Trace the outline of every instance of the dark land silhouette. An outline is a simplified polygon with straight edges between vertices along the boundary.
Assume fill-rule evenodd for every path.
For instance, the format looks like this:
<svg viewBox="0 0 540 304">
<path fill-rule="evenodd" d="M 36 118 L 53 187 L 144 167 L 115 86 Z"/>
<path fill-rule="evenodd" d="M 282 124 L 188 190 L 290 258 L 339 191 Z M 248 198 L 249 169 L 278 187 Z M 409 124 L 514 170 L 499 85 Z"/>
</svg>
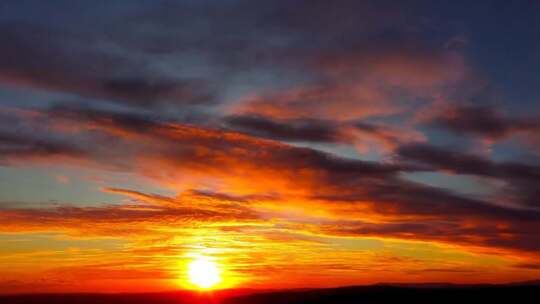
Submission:
<svg viewBox="0 0 540 304">
<path fill-rule="evenodd" d="M 0 296 L 0 303 L 19 304 L 43 304 L 47 303 L 70 304 L 177 304 L 186 303 L 217 304 L 293 304 L 368 303 L 461 303 L 531 303 L 535 302 L 540 294 L 540 282 L 535 282 L 501 285 L 462 285 L 440 284 L 422 284 L 410 285 L 398 284 L 394 285 L 388 284 L 334 288 L 293 290 L 273 291 L 257 291 L 241 290 L 217 291 L 213 293 L 197 293 L 182 291 L 157 293 L 123 294 L 33 294 Z"/>
</svg>

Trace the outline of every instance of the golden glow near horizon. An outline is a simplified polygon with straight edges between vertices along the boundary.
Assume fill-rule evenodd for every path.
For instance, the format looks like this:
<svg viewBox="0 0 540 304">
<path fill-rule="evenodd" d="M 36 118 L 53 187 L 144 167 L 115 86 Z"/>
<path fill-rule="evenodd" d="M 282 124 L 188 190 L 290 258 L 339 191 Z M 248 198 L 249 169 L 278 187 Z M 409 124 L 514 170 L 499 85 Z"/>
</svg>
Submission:
<svg viewBox="0 0 540 304">
<path fill-rule="evenodd" d="M 191 261 L 188 265 L 188 274 L 189 282 L 195 286 L 200 289 L 211 289 L 218 284 L 222 282 L 221 271 L 217 263 L 208 259 L 207 257 L 201 256 Z"/>
</svg>

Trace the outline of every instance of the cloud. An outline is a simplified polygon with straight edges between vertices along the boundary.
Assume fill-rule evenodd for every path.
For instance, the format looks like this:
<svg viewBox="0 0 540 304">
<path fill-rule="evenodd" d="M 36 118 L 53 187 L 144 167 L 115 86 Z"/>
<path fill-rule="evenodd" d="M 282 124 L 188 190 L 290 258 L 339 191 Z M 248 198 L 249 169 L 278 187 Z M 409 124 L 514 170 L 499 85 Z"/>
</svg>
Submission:
<svg viewBox="0 0 540 304">
<path fill-rule="evenodd" d="M 421 133 L 412 128 L 403 125 L 397 126 L 392 126 L 381 124 L 372 124 L 359 121 L 361 122 L 353 122 L 352 126 L 358 134 L 355 144 L 361 152 L 371 150 L 375 147 L 380 146 L 380 151 L 390 152 L 401 145 L 413 143 L 417 143 L 426 141 L 425 136 Z"/>
<path fill-rule="evenodd" d="M 114 99 L 123 100 L 133 105 L 147 106 L 170 103 L 173 104 L 203 104 L 211 102 L 214 98 L 213 93 L 209 87 L 202 81 L 193 79 L 181 80 L 183 79 L 156 79 L 134 78 L 118 78 L 114 79 L 109 79 L 102 82 L 103 91 L 107 97 Z"/>
<path fill-rule="evenodd" d="M 43 231 L 64 232 L 72 235 L 105 236 L 113 237 L 128 236 L 157 235 L 156 229 L 174 226 L 189 229 L 195 225 L 207 223 L 237 223 L 257 221 L 258 217 L 256 213 L 244 207 L 240 204 L 228 201 L 222 201 L 218 204 L 213 201 L 205 204 L 205 198 L 193 193 L 186 192 L 181 198 L 176 198 L 145 194 L 136 191 L 121 189 L 105 189 L 107 191 L 128 196 L 134 201 L 119 205 L 107 205 L 92 207 L 77 207 L 69 205 L 41 208 L 24 209 L 19 207 L 1 208 L 0 217 L 4 223 L 1 231 L 6 232 L 38 232 Z M 34 220 L 39 217 L 39 221 Z"/>
<path fill-rule="evenodd" d="M 536 270 L 540 269 L 540 264 L 530 263 L 518 263 L 520 264 L 515 264 L 514 267 L 524 269 L 532 270 Z"/>
<path fill-rule="evenodd" d="M 361 37 L 347 45 L 332 45 L 328 47 L 308 51 L 297 59 L 305 64 L 304 69 L 312 75 L 312 81 L 273 91 L 267 90 L 260 94 L 244 97 L 230 110 L 236 114 L 262 115 L 275 118 L 287 119 L 300 118 L 307 119 L 315 117 L 320 119 L 349 120 L 377 117 L 387 117 L 405 113 L 411 115 L 410 108 L 424 106 L 452 92 L 447 88 L 462 87 L 464 80 L 471 77 L 461 54 L 457 51 L 447 49 L 441 45 L 425 45 L 406 34 L 398 33 L 389 37 L 382 34 L 369 37 Z"/>
<path fill-rule="evenodd" d="M 466 174 L 494 178 L 508 182 L 498 197 L 507 199 L 521 205 L 539 207 L 538 194 L 536 185 L 540 182 L 540 166 L 509 161 L 505 162 L 496 162 L 483 157 L 444 149 L 426 144 L 404 145 L 398 149 L 397 154 L 403 158 L 428 165 L 428 170 L 437 171 L 439 170 L 448 171 L 458 174 Z M 509 193 L 514 194 L 509 197 Z"/>
<path fill-rule="evenodd" d="M 322 84 L 320 85 L 310 85 L 262 95 L 245 98 L 238 103 L 233 110 L 234 113 L 241 114 L 262 115 L 271 117 L 287 119 L 317 117 L 321 119 L 333 119 L 344 120 L 359 119 L 374 116 L 390 115 L 400 112 L 400 108 L 388 101 L 393 99 L 383 91 L 371 86 L 339 84 Z"/>
<path fill-rule="evenodd" d="M 445 128 L 453 132 L 460 134 L 469 134 L 493 140 L 497 140 L 508 136 L 515 133 L 524 132 L 530 132 L 534 134 L 540 130 L 540 121 L 530 118 L 512 118 L 504 116 L 493 108 L 484 106 L 463 106 L 449 109 L 432 120 L 433 125 Z"/>
<path fill-rule="evenodd" d="M 487 218 L 473 220 L 472 217 L 465 216 L 460 221 L 452 220 L 424 220 L 420 222 L 382 223 L 375 224 L 369 223 L 338 223 L 334 225 L 322 225 L 318 228 L 329 235 L 338 235 L 354 237 L 379 237 L 412 240 L 428 240 L 441 243 L 459 245 L 467 247 L 474 251 L 503 252 L 507 249 L 535 253 L 540 249 L 538 245 L 539 238 L 527 234 L 528 229 L 534 230 L 538 229 L 537 219 L 524 220 L 522 224 L 515 223 L 510 225 L 490 224 Z"/>
<path fill-rule="evenodd" d="M 329 121 L 310 119 L 277 120 L 257 115 L 234 115 L 225 118 L 226 124 L 236 130 L 243 131 L 258 137 L 267 138 L 277 140 L 289 141 L 333 143 L 350 143 L 352 140 L 352 136 L 342 129 L 340 125 Z"/>
<path fill-rule="evenodd" d="M 371 150 L 379 152 L 389 152 L 401 144 L 413 142 L 420 142 L 425 140 L 424 136 L 420 133 L 408 128 L 399 128 L 383 124 L 377 124 L 360 121 L 344 121 L 309 119 L 278 119 L 257 115 L 232 115 L 224 118 L 225 127 L 252 135 L 252 136 L 288 142 L 325 143 L 344 145 L 354 145 L 361 152 L 366 152 Z"/>
<path fill-rule="evenodd" d="M 403 146 L 397 151 L 399 156 L 412 160 L 421 162 L 430 165 L 434 169 L 441 169 L 460 174 L 469 174 L 508 179 L 514 179 L 534 181 L 540 179 L 540 167 L 533 165 L 524 164 L 515 162 L 495 162 L 489 159 L 483 157 L 465 153 L 452 151 L 427 144 L 416 144 Z"/>
<path fill-rule="evenodd" d="M 153 107 L 167 105 L 207 104 L 214 101 L 214 92 L 210 85 L 201 79 L 181 77 L 173 77 L 166 74 L 148 70 L 143 64 L 127 56 L 122 56 L 91 45 L 98 42 L 100 38 L 95 36 L 82 38 L 75 32 L 40 27 L 29 24 L 5 23 L 0 25 L 3 30 L 0 38 L 11 43 L 0 46 L 0 83 L 4 85 L 66 93 L 96 99 L 100 101 L 119 103 L 134 107 Z M 122 70 L 129 69 L 129 74 Z"/>
<path fill-rule="evenodd" d="M 83 158 L 87 157 L 84 150 L 71 143 L 59 140 L 51 139 L 46 139 L 26 134 L 4 132 L 0 131 L 0 163 L 6 163 L 13 159 L 17 159 L 22 157 L 26 159 L 50 159 L 54 157 L 63 157 L 68 159 L 75 158 Z"/>
</svg>

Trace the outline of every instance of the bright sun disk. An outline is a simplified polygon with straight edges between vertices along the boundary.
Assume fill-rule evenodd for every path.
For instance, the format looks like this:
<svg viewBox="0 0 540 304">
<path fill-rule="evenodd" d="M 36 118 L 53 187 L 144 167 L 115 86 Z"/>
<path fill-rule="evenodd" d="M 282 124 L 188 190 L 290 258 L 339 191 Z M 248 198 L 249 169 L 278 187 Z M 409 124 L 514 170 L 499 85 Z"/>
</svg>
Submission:
<svg viewBox="0 0 540 304">
<path fill-rule="evenodd" d="M 190 282 L 198 287 L 202 289 L 209 289 L 221 282 L 220 271 L 217 264 L 205 258 L 200 257 L 192 261 L 188 264 L 188 274 Z"/>
</svg>

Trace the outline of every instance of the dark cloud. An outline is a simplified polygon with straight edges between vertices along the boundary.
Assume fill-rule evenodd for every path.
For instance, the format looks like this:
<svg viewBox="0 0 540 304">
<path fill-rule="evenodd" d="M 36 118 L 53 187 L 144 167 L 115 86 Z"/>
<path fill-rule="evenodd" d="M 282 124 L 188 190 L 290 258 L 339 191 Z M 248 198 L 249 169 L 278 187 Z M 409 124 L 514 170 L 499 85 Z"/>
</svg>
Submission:
<svg viewBox="0 0 540 304">
<path fill-rule="evenodd" d="M 0 45 L 0 84 L 19 86 L 71 94 L 139 107 L 150 107 L 165 105 L 207 104 L 214 101 L 214 90 L 208 83 L 201 79 L 181 77 L 174 77 L 150 68 L 147 63 L 138 61 L 127 55 L 123 56 L 92 45 L 101 39 L 93 34 L 83 39 L 74 32 L 39 27 L 34 25 L 13 23 L 2 23 L 0 27 L 0 39 L 10 42 Z"/>
<path fill-rule="evenodd" d="M 159 115 L 152 117 L 148 115 L 143 115 L 127 112 L 111 112 L 86 108 L 75 107 L 66 105 L 57 105 L 52 107 L 43 113 L 46 120 L 51 120 L 58 119 L 70 121 L 78 121 L 97 124 L 117 126 L 133 132 L 142 132 L 151 130 L 167 123 L 166 119 Z"/>
<path fill-rule="evenodd" d="M 432 169 L 436 170 L 440 169 L 460 174 L 468 174 L 507 179 L 514 179 L 530 181 L 540 181 L 540 166 L 524 164 L 515 162 L 495 162 L 487 158 L 479 156 L 445 149 L 427 144 L 414 144 L 400 147 L 397 152 L 400 157 L 429 165 Z"/>
<path fill-rule="evenodd" d="M 292 119 L 280 119 L 254 114 L 246 114 L 242 115 L 232 115 L 224 118 L 225 127 L 235 130 L 247 133 L 253 136 L 277 140 L 292 142 L 330 143 L 339 144 L 360 144 L 373 142 L 379 145 L 390 147 L 398 146 L 401 142 L 418 141 L 421 137 L 411 131 L 401 129 L 400 130 L 381 124 L 373 124 L 360 121 L 346 121 L 326 120 L 302 118 Z"/>
<path fill-rule="evenodd" d="M 72 143 L 58 140 L 51 138 L 47 139 L 22 133 L 12 132 L 6 132 L 0 129 L 0 164 L 7 163 L 16 158 L 49 158 L 57 156 L 62 156 L 70 158 L 82 158 L 88 156 L 82 148 Z"/>
<path fill-rule="evenodd" d="M 535 252 L 540 250 L 538 243 L 540 239 L 537 235 L 532 235 L 527 232 L 528 229 L 536 230 L 540 228 L 537 222 L 524 223 L 521 227 L 519 225 L 503 228 L 495 226 L 486 222 L 477 222 L 471 225 L 467 225 L 462 221 L 456 221 L 452 222 L 444 221 L 433 221 L 425 220 L 421 223 L 362 224 L 350 225 L 344 224 L 323 226 L 322 229 L 330 233 L 352 236 L 383 236 L 416 240 L 421 239 L 475 246 L 483 246 L 487 248 L 502 248 Z"/>
<path fill-rule="evenodd" d="M 398 149 L 397 153 L 400 157 L 427 165 L 429 170 L 437 171 L 439 170 L 448 171 L 459 174 L 467 174 L 500 179 L 508 183 L 504 187 L 505 196 L 501 192 L 501 197 L 514 200 L 519 204 L 527 206 L 539 206 L 540 202 L 540 193 L 537 188 L 540 183 L 540 166 L 515 162 L 496 162 L 486 158 L 474 155 L 448 150 L 425 144 L 412 145 L 404 146 Z M 511 193 L 511 197 L 507 196 Z"/>
<path fill-rule="evenodd" d="M 536 270 L 540 269 L 540 264 L 532 263 L 518 263 L 520 264 L 515 264 L 514 267 L 519 268 L 532 270 Z"/>
<path fill-rule="evenodd" d="M 252 135 L 264 138 L 287 141 L 314 142 L 339 143 L 350 143 L 352 140 L 352 136 L 347 134 L 341 127 L 339 123 L 329 121 L 309 119 L 277 120 L 257 115 L 233 115 L 225 118 L 226 125 L 232 128 L 241 131 L 246 132 Z"/>
<path fill-rule="evenodd" d="M 130 78 L 121 78 L 119 79 L 111 79 L 103 81 L 103 88 L 105 93 L 114 99 L 124 100 L 135 105 L 146 106 L 154 104 L 165 104 L 169 103 L 188 104 L 202 104 L 207 103 L 213 100 L 213 93 L 202 81 L 190 80 L 158 79 Z"/>
<path fill-rule="evenodd" d="M 500 139 L 514 132 L 525 131 L 531 131 L 536 132 L 540 131 L 540 121 L 534 119 L 520 118 L 510 118 L 504 116 L 491 107 L 481 106 L 467 106 L 454 108 L 435 118 L 432 122 L 433 125 L 445 128 L 458 134 L 469 134 L 494 139 Z"/>
<path fill-rule="evenodd" d="M 459 221 L 465 218 L 478 219 L 488 219 L 496 221 L 528 221 L 532 222 L 540 220 L 540 213 L 536 211 L 518 209 L 500 206 L 499 202 L 493 202 L 470 198 L 459 195 L 445 189 L 427 186 L 398 179 L 388 179 L 370 184 L 367 188 L 344 194 L 335 194 L 331 196 L 317 196 L 311 198 L 324 200 L 329 202 L 334 201 L 351 202 L 361 202 L 368 198 L 374 202 L 372 207 L 376 212 L 390 216 L 409 216 L 427 219 L 438 219 L 442 220 Z"/>
</svg>

